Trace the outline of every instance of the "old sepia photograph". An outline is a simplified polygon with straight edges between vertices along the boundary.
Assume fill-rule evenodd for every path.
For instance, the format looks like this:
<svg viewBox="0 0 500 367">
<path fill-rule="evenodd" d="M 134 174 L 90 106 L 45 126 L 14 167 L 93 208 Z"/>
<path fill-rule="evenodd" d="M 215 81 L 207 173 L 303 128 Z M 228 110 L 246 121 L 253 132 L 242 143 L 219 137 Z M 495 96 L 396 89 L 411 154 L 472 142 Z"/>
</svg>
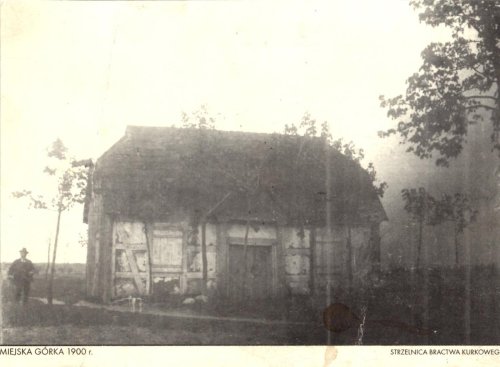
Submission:
<svg viewBox="0 0 500 367">
<path fill-rule="evenodd" d="M 1 312 L 0 349 L 3 355 L 22 352 L 10 346 L 390 346 L 395 354 L 413 353 L 418 346 L 483 346 L 484 353 L 500 359 L 500 3 L 495 0 L 342 0 L 320 1 L 2 1 L 1 6 Z"/>
</svg>

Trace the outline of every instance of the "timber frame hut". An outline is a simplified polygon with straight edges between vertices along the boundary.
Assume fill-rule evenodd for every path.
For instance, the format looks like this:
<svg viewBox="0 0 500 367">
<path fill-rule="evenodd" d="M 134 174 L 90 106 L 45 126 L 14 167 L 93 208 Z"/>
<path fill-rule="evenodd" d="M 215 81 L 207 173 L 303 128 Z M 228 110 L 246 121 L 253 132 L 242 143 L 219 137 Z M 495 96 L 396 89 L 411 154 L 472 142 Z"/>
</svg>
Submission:
<svg viewBox="0 0 500 367">
<path fill-rule="evenodd" d="M 358 164 L 329 146 L 324 139 L 291 135 L 232 132 L 204 129 L 128 126 L 125 135 L 97 160 L 90 173 L 83 221 L 88 224 L 88 246 L 86 280 L 87 296 L 106 302 L 129 296 L 154 297 L 167 297 L 171 294 L 196 295 L 210 291 L 222 298 L 233 300 L 266 299 L 292 294 L 309 295 L 324 291 L 327 285 L 353 286 L 365 284 L 380 260 L 379 224 L 387 218 L 367 172 Z"/>
</svg>

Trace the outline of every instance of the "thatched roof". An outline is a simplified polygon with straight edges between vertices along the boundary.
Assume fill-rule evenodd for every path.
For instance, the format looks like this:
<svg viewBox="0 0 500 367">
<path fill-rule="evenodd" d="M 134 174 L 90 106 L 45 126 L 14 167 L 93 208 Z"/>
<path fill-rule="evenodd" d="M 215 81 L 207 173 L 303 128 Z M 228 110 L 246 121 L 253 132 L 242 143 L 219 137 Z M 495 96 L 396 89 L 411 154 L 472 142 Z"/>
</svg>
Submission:
<svg viewBox="0 0 500 367">
<path fill-rule="evenodd" d="M 105 212 L 131 218 L 166 220 L 179 211 L 189 214 L 204 215 L 229 194 L 228 198 L 213 212 L 211 218 L 224 221 L 250 219 L 262 222 L 317 224 L 325 223 L 326 211 L 326 151 L 323 139 L 274 134 L 263 134 L 209 130 L 129 126 L 124 137 L 106 152 L 96 163 L 91 186 L 94 191 L 103 194 Z M 331 202 L 332 218 L 337 222 L 366 223 L 386 220 L 386 214 L 374 190 L 368 175 L 359 165 L 329 147 Z"/>
</svg>

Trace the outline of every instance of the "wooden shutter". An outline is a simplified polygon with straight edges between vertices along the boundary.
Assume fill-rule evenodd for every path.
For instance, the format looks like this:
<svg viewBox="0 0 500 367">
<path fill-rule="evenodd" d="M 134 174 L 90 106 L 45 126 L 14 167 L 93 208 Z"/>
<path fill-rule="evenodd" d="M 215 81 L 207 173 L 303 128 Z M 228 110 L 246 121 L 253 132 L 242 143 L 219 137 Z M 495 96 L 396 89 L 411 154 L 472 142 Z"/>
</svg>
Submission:
<svg viewBox="0 0 500 367">
<path fill-rule="evenodd" d="M 183 240 L 183 232 L 175 229 L 171 230 L 157 230 L 155 229 L 153 234 L 152 263 L 154 270 L 167 271 L 182 271 Z"/>
</svg>

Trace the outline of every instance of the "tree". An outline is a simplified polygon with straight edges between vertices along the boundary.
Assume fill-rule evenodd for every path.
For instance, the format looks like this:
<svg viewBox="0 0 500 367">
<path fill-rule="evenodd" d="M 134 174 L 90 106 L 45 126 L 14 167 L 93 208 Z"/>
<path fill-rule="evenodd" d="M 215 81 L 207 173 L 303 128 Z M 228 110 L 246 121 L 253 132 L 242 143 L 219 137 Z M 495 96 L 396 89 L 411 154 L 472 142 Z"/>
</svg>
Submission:
<svg viewBox="0 0 500 367">
<path fill-rule="evenodd" d="M 441 212 L 437 210 L 438 207 L 436 199 L 428 193 L 423 187 L 417 189 L 402 189 L 402 196 L 405 203 L 404 209 L 409 213 L 413 220 L 417 221 L 418 226 L 417 256 L 415 269 L 419 269 L 423 245 L 423 233 L 424 225 L 437 225 L 441 223 L 445 220 Z M 424 327 L 428 328 L 429 312 L 429 275 L 427 263 L 428 259 L 428 255 L 427 246 L 425 246 L 424 264 L 423 271 L 423 277 L 422 282 L 417 283 L 414 270 L 411 271 L 411 280 L 412 292 L 416 297 L 416 305 L 420 300 L 423 304 L 423 317 Z M 416 285 L 419 283 L 423 285 L 421 294 L 418 294 Z M 412 318 L 416 315 L 412 312 Z"/>
<path fill-rule="evenodd" d="M 459 263 L 458 249 L 459 245 L 459 235 L 463 234 L 465 228 L 476 220 L 478 211 L 472 208 L 469 197 L 465 194 L 457 193 L 454 195 L 444 194 L 441 200 L 436 203 L 438 216 L 444 220 L 453 221 L 454 227 L 455 262 L 457 267 Z"/>
<path fill-rule="evenodd" d="M 491 139 L 492 149 L 500 153 L 500 6 L 497 1 L 487 0 L 411 0 L 410 4 L 420 12 L 419 16 L 420 20 L 434 27 L 442 25 L 451 29 L 451 40 L 443 43 L 434 42 L 427 46 L 422 53 L 423 63 L 418 72 L 408 78 L 406 94 L 391 98 L 380 97 L 382 107 L 386 108 L 389 117 L 398 121 L 397 128 L 380 132 L 381 137 L 398 134 L 401 139 L 401 143 L 409 145 L 407 151 L 412 152 L 422 159 L 433 158 L 438 166 L 448 166 L 451 159 L 457 157 L 462 151 L 470 126 L 486 121 L 491 124 Z M 465 244 L 466 269 L 465 282 L 466 293 L 465 300 L 465 316 L 466 342 L 470 342 L 470 270 L 469 245 L 466 239 Z"/>
<path fill-rule="evenodd" d="M 50 269 L 50 265 L 51 261 L 50 262 L 51 248 L 51 240 L 49 237 L 48 241 L 47 252 L 47 262 L 45 272 L 45 281 L 48 281 L 48 277 Z"/>
<path fill-rule="evenodd" d="M 52 256 L 52 260 L 50 266 L 50 275 L 47 290 L 47 303 L 52 306 L 53 296 L 53 283 L 55 271 L 55 265 L 60 228 L 61 217 L 63 212 L 68 210 L 74 205 L 78 203 L 83 203 L 86 194 L 87 172 L 85 165 L 89 165 L 89 161 L 76 161 L 68 155 L 67 149 L 60 139 L 56 139 L 52 144 L 48 151 L 49 165 L 45 167 L 44 172 L 55 180 L 55 192 L 49 196 L 38 195 L 29 190 L 13 192 L 13 196 L 17 198 L 24 198 L 28 200 L 30 208 L 51 210 L 57 212 L 56 228 Z"/>
<path fill-rule="evenodd" d="M 458 238 L 463 232 L 466 227 L 475 221 L 478 211 L 473 209 L 470 203 L 469 197 L 465 194 L 457 193 L 453 195 L 443 194 L 441 199 L 436 199 L 423 188 L 416 189 L 402 189 L 402 196 L 405 203 L 405 209 L 419 225 L 419 230 L 417 256 L 417 268 L 419 267 L 423 233 L 423 225 L 429 225 L 434 226 L 439 225 L 447 221 L 454 222 L 454 239 L 456 264 L 458 265 Z"/>
<path fill-rule="evenodd" d="M 189 129 L 209 130 L 213 130 L 215 127 L 216 118 L 209 113 L 208 109 L 205 105 L 201 105 L 197 110 L 190 114 L 185 113 L 187 112 L 182 112 L 181 117 L 182 124 L 182 128 Z"/>
<path fill-rule="evenodd" d="M 429 224 L 435 225 L 439 223 L 439 216 L 436 216 L 436 199 L 432 196 L 421 186 L 418 190 L 413 188 L 409 189 L 402 189 L 402 196 L 404 203 L 404 208 L 418 224 L 417 256 L 416 261 L 416 268 L 420 268 L 420 261 L 422 249 L 423 235 L 423 231 L 424 225 Z"/>
<path fill-rule="evenodd" d="M 418 72 L 408 78 L 406 94 L 390 98 L 380 97 L 382 107 L 387 109 L 388 117 L 398 121 L 397 128 L 378 133 L 383 137 L 398 134 L 402 143 L 409 145 L 406 151 L 411 152 L 421 158 L 436 158 L 436 165 L 449 166 L 449 160 L 458 156 L 463 148 L 469 126 L 486 120 L 492 124 L 492 148 L 500 153 L 500 5 L 494 0 L 411 0 L 410 4 L 416 9 L 421 11 L 419 15 L 420 20 L 434 27 L 445 26 L 451 29 L 451 40 L 443 43 L 435 42 L 428 45 L 421 54 L 423 63 Z"/>
</svg>

